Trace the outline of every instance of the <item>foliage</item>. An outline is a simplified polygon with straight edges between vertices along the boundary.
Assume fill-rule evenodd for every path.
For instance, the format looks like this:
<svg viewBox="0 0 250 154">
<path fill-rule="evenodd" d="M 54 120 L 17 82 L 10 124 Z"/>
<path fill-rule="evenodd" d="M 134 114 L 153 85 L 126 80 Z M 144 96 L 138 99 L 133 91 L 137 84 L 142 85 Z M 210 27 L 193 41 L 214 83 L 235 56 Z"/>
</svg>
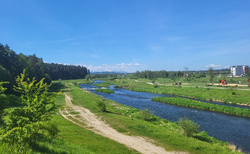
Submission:
<svg viewBox="0 0 250 154">
<path fill-rule="evenodd" d="M 147 109 L 142 109 L 144 110 L 140 110 L 139 113 L 139 118 L 146 121 L 151 121 L 153 118 L 151 112 Z"/>
<path fill-rule="evenodd" d="M 212 137 L 207 134 L 207 132 L 203 131 L 201 132 L 196 134 L 196 136 L 193 136 L 196 138 L 202 141 L 208 142 L 210 143 L 214 143 L 225 144 L 221 141 L 217 140 L 217 139 Z"/>
<path fill-rule="evenodd" d="M 177 105 L 187 107 L 200 109 L 213 111 L 220 112 L 233 115 L 248 117 L 250 117 L 250 110 L 248 109 L 240 108 L 236 107 L 224 106 L 215 104 L 207 103 L 195 100 L 187 99 L 188 98 L 172 97 L 156 97 L 151 99 L 154 101 L 156 101 L 164 103 L 169 104 Z"/>
<path fill-rule="evenodd" d="M 99 101 L 98 100 L 97 105 L 100 111 L 104 112 L 108 111 L 106 109 L 106 105 L 103 101 Z"/>
<path fill-rule="evenodd" d="M 92 79 L 91 75 L 89 74 L 88 73 L 85 77 L 86 80 L 88 81 Z"/>
<path fill-rule="evenodd" d="M 81 79 L 86 78 L 84 77 L 90 73 L 88 69 L 86 67 L 80 66 L 71 65 L 67 65 L 52 63 L 51 64 L 45 63 L 44 65 L 44 69 L 47 74 L 53 79 L 51 80 L 55 80 L 62 79 L 62 80 L 69 79 Z"/>
<path fill-rule="evenodd" d="M 46 132 L 55 137 L 58 131 L 56 127 L 49 122 L 50 115 L 51 111 L 55 108 L 55 98 L 59 93 L 48 93 L 49 84 L 43 83 L 44 79 L 43 79 L 38 82 L 37 83 L 34 77 L 31 81 L 29 78 L 25 79 L 25 69 L 21 75 L 16 78 L 16 82 L 17 86 L 14 86 L 15 91 L 19 93 L 20 95 L 19 103 L 21 104 L 21 107 L 16 107 L 8 108 L 4 110 L 4 116 L 3 120 L 4 130 L 1 130 L 1 135 L 0 137 L 1 141 L 7 143 L 11 145 L 20 145 L 16 148 L 21 151 L 23 150 L 34 141 L 36 141 L 37 134 L 42 134 Z"/>
<path fill-rule="evenodd" d="M 5 107 L 8 102 L 7 100 L 7 96 L 4 94 L 3 94 L 6 89 L 6 87 L 5 89 L 2 85 L 6 83 L 7 82 L 0 82 L 0 122 L 1 124 L 2 118 L 3 111 Z"/>
<path fill-rule="evenodd" d="M 53 64 L 45 63 L 43 62 L 42 58 L 38 58 L 35 54 L 27 56 L 21 53 L 19 54 L 12 50 L 10 48 L 7 44 L 3 46 L 0 42 L 0 82 L 3 81 L 8 81 L 9 83 L 7 86 L 7 93 L 13 93 L 12 88 L 15 82 L 14 78 L 20 74 L 25 68 L 26 72 L 26 76 L 29 78 L 33 78 L 34 77 L 39 81 L 44 78 L 44 82 L 48 83 L 49 85 L 51 82 L 51 78 L 54 80 L 58 80 L 59 78 L 64 79 L 72 79 L 83 78 L 86 76 L 85 75 L 89 74 L 89 70 L 87 70 L 87 68 L 80 66 L 57 64 L 51 63 Z"/>
<path fill-rule="evenodd" d="M 94 91 L 98 92 L 110 94 L 114 93 L 114 91 L 109 89 L 97 89 Z"/>
<path fill-rule="evenodd" d="M 214 71 L 212 67 L 210 67 L 208 71 L 208 73 L 210 77 L 210 81 L 213 82 L 213 78 L 215 77 Z"/>
<path fill-rule="evenodd" d="M 196 124 L 191 120 L 187 118 L 180 118 L 178 122 L 178 124 L 182 127 L 184 131 L 184 135 L 188 137 L 194 136 L 193 135 L 194 133 L 198 133 L 199 131 L 199 125 Z"/>
</svg>

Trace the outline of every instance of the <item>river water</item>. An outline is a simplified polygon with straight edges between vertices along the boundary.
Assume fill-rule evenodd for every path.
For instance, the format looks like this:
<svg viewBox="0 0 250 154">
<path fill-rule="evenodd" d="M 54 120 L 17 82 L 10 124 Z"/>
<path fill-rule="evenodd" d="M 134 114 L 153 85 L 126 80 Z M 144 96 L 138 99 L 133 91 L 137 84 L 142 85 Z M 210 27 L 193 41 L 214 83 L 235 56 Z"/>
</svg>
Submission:
<svg viewBox="0 0 250 154">
<path fill-rule="evenodd" d="M 110 87 L 109 89 L 115 90 L 115 94 L 107 94 L 98 92 L 94 92 L 97 87 L 91 84 L 81 84 L 80 86 L 85 89 L 105 98 L 110 99 L 122 104 L 139 109 L 148 109 L 155 115 L 164 119 L 172 121 L 178 121 L 179 118 L 187 117 L 192 120 L 196 123 L 200 125 L 200 131 L 206 131 L 209 135 L 218 139 L 222 141 L 225 141 L 235 145 L 243 151 L 243 152 L 250 153 L 250 118 L 241 117 L 228 115 L 221 113 L 190 108 L 167 104 L 151 101 L 151 97 L 166 97 L 170 95 L 157 94 L 141 92 L 128 91 L 128 90 Z M 103 81 L 97 81 L 94 83 L 99 83 Z"/>
</svg>

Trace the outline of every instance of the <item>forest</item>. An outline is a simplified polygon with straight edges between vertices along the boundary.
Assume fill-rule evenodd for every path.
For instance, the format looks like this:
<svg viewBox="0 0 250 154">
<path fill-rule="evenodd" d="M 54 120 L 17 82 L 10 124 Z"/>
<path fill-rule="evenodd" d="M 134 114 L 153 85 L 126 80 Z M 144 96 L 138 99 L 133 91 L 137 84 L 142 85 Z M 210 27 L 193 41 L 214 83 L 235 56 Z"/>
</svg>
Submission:
<svg viewBox="0 0 250 154">
<path fill-rule="evenodd" d="M 27 78 L 31 78 L 31 80 L 34 76 L 38 82 L 39 81 L 43 78 L 45 78 L 43 82 L 50 84 L 51 80 L 66 79 L 76 79 L 85 78 L 86 75 L 90 73 L 88 69 L 85 67 L 81 66 L 67 65 L 52 63 L 45 63 L 42 58 L 38 58 L 35 54 L 26 56 L 27 55 L 21 54 L 23 53 L 18 54 L 10 48 L 8 44 L 4 45 L 0 43 L 0 81 L 8 82 L 10 84 L 6 84 L 4 85 L 7 89 L 6 93 L 12 93 L 13 91 L 11 87 L 13 87 L 15 79 L 19 74 L 23 72 L 24 68 L 26 70 L 26 74 Z"/>
</svg>

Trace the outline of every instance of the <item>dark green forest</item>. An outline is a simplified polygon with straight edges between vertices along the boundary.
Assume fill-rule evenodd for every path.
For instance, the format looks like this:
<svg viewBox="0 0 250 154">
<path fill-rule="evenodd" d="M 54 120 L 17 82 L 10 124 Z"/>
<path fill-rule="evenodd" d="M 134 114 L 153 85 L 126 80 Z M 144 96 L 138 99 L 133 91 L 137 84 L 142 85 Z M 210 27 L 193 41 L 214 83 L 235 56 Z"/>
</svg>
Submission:
<svg viewBox="0 0 250 154">
<path fill-rule="evenodd" d="M 38 58 L 35 54 L 26 56 L 27 55 L 21 54 L 23 53 L 18 54 L 10 48 L 7 44 L 5 45 L 4 45 L 0 43 L 0 82 L 2 81 L 9 82 L 9 84 L 5 84 L 4 86 L 8 89 L 6 93 L 10 93 L 14 84 L 15 79 L 25 68 L 27 78 L 31 78 L 31 80 L 34 76 L 38 82 L 39 81 L 43 78 L 45 78 L 44 82 L 50 84 L 51 80 L 66 79 L 76 79 L 85 78 L 86 75 L 89 74 L 89 70 L 85 67 L 81 66 L 67 65 L 51 63 L 44 63 L 42 58 Z"/>
</svg>

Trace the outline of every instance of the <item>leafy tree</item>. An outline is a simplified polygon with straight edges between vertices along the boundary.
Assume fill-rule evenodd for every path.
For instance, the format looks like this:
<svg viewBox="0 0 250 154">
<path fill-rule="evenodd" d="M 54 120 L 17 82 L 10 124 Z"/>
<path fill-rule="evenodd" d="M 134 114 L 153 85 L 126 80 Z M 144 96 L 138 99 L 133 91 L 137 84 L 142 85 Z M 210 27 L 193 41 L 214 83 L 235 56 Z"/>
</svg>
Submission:
<svg viewBox="0 0 250 154">
<path fill-rule="evenodd" d="M 87 81 L 91 80 L 92 76 L 91 78 L 91 74 L 90 76 L 89 74 L 85 76 L 85 78 Z"/>
<path fill-rule="evenodd" d="M 0 82 L 0 124 L 2 121 L 2 117 L 3 111 L 5 107 L 5 106 L 8 102 L 7 103 L 7 98 L 5 94 L 4 95 L 4 91 L 8 88 L 3 88 L 5 87 L 1 86 L 7 82 Z"/>
<path fill-rule="evenodd" d="M 4 130 L 1 130 L 0 135 L 0 139 L 4 142 L 9 144 L 13 146 L 17 146 L 16 148 L 20 150 L 19 152 L 22 152 L 26 146 L 33 142 L 37 140 L 39 135 L 41 135 L 46 132 L 54 136 L 58 130 L 55 126 L 49 123 L 49 119 L 51 115 L 51 111 L 55 108 L 55 98 L 59 93 L 48 93 L 49 84 L 43 83 L 44 79 L 43 79 L 38 82 L 34 79 L 25 78 L 25 69 L 21 75 L 16 78 L 16 83 L 18 85 L 14 87 L 15 91 L 19 93 L 20 95 L 19 103 L 21 104 L 21 107 L 17 107 L 9 108 L 4 110 L 4 115 L 3 120 Z"/>
</svg>

